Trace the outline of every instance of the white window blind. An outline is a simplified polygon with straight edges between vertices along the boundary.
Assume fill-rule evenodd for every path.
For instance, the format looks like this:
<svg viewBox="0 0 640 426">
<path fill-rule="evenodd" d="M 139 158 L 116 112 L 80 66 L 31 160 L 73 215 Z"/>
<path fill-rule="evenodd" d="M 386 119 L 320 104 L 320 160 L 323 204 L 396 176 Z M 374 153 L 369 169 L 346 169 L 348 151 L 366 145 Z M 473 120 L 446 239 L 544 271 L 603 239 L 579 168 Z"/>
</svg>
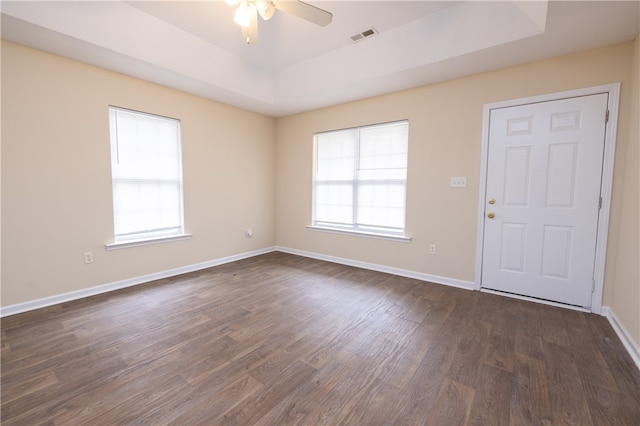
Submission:
<svg viewBox="0 0 640 426">
<path fill-rule="evenodd" d="M 408 121 L 397 122 L 321 133 L 316 134 L 314 140 L 315 161 L 314 176 L 313 224 L 318 226 L 364 232 L 398 234 L 404 233 L 408 142 Z"/>
<path fill-rule="evenodd" d="M 114 107 L 110 107 L 110 132 L 115 243 L 151 239 L 184 234 L 183 216 L 182 177 L 180 135 L 180 125 L 179 120 Z"/>
</svg>

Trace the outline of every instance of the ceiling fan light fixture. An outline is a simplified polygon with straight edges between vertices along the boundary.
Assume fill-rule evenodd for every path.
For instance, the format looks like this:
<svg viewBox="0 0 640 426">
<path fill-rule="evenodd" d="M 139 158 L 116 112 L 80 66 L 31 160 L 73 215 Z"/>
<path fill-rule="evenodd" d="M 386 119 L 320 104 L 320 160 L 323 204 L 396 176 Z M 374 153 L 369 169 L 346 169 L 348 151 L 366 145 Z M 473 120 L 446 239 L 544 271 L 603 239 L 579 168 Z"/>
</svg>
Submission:
<svg viewBox="0 0 640 426">
<path fill-rule="evenodd" d="M 255 5 L 259 14 L 265 21 L 270 19 L 274 14 L 276 10 L 272 0 L 255 0 Z"/>
<path fill-rule="evenodd" d="M 274 0 L 225 0 L 227 4 L 232 6 L 237 5 L 234 15 L 234 22 L 242 27 L 242 35 L 243 41 L 247 44 L 251 44 L 258 41 L 258 14 L 266 21 L 270 19 L 274 14 L 277 9 L 291 14 L 321 26 L 327 26 L 332 20 L 332 14 L 329 12 L 306 3 L 300 0 L 290 0 L 286 1 Z"/>
<path fill-rule="evenodd" d="M 239 5 L 234 15 L 234 22 L 242 27 L 249 27 L 251 19 L 251 13 L 250 6 L 256 7 L 252 4 L 250 5 L 246 0 L 242 0 Z"/>
<path fill-rule="evenodd" d="M 243 42 L 247 44 L 251 44 L 251 38 L 249 32 L 249 28 L 247 27 L 243 27 L 241 28 L 242 34 L 242 38 Z"/>
</svg>

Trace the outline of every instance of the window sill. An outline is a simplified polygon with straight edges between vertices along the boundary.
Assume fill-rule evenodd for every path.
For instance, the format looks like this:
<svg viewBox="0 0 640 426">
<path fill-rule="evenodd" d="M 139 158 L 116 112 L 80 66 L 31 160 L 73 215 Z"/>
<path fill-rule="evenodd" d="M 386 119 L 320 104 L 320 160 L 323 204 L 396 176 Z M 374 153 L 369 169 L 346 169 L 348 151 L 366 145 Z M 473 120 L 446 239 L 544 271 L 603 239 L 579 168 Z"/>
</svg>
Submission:
<svg viewBox="0 0 640 426">
<path fill-rule="evenodd" d="M 349 235 L 353 235 L 371 238 L 381 239 L 400 242 L 411 243 L 411 237 L 400 235 L 387 234 L 370 232 L 369 232 L 341 229 L 332 228 L 312 225 L 308 225 L 307 229 L 311 230 L 316 231 Z"/>
<path fill-rule="evenodd" d="M 170 242 L 190 239 L 192 236 L 192 234 L 180 234 L 176 235 L 168 236 L 146 239 L 126 241 L 119 242 L 109 243 L 105 245 L 106 250 L 114 250 L 127 248 L 141 246 Z"/>
</svg>

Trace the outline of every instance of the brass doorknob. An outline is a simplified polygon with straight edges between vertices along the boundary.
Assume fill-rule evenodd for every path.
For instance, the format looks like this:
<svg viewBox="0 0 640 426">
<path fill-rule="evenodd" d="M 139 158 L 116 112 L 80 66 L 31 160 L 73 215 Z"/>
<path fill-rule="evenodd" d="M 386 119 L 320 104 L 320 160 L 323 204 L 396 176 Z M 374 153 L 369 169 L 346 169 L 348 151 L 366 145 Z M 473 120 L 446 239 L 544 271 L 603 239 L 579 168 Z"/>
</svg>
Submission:
<svg viewBox="0 0 640 426">
<path fill-rule="evenodd" d="M 493 205 L 494 203 L 495 205 L 496 200 L 492 198 L 489 198 L 488 201 L 488 203 Z"/>
<path fill-rule="evenodd" d="M 495 213 L 493 212 L 489 212 L 487 215 L 487 216 L 489 219 L 493 219 L 495 217 Z"/>
</svg>

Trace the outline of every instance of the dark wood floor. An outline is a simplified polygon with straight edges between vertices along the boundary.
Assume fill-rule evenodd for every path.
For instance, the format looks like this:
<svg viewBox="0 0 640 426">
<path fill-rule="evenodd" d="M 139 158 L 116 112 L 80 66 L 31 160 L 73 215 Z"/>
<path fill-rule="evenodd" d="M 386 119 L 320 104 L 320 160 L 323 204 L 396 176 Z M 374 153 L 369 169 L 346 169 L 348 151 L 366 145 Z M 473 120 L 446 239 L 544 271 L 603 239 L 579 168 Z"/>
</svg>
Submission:
<svg viewBox="0 0 640 426">
<path fill-rule="evenodd" d="M 280 253 L 272 253 L 231 264 L 2 319 L 1 419 L 3 425 L 67 424 L 72 425 L 151 424 L 273 424 L 362 424 L 485 424 L 489 425 L 562 424 L 640 424 L 640 373 L 604 317 L 476 292 L 463 290 Z"/>
</svg>

